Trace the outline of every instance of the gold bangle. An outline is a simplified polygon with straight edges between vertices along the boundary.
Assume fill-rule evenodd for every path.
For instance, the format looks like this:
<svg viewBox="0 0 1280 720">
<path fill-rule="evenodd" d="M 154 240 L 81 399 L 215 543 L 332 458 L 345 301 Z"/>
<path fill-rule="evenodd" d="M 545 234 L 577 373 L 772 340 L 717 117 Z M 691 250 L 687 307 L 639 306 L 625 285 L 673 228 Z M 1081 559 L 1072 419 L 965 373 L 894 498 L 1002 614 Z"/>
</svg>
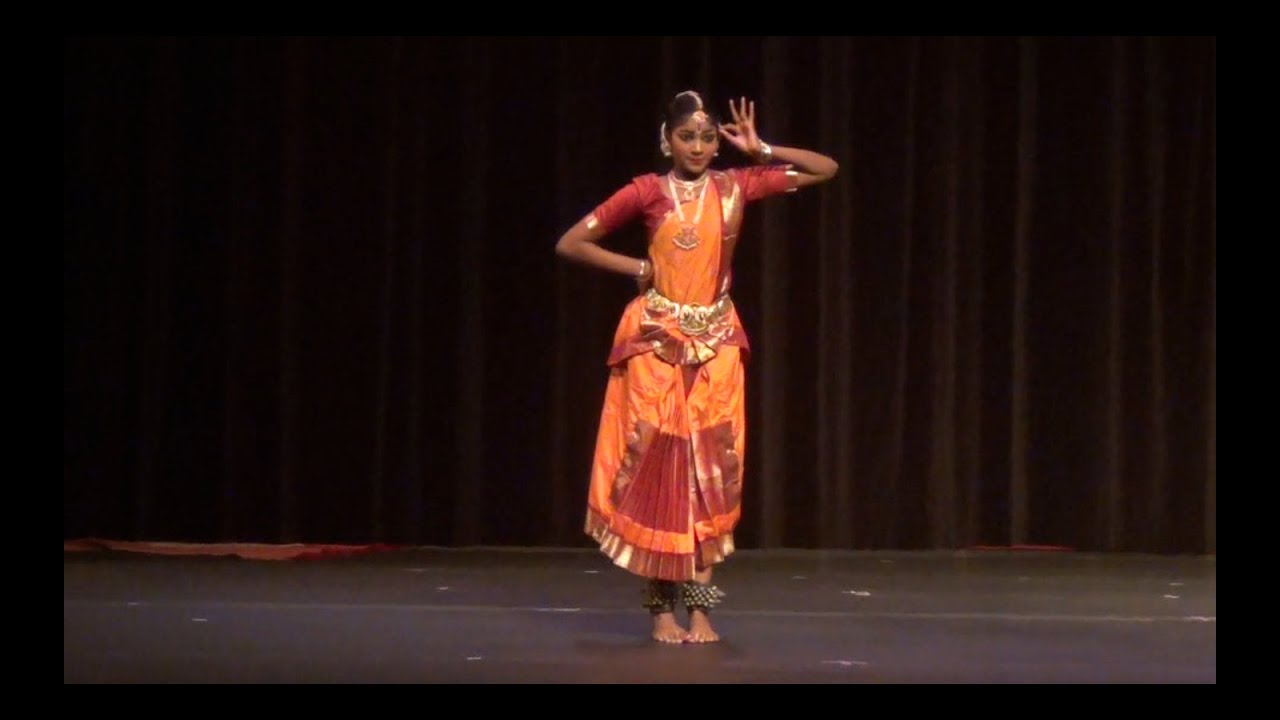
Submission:
<svg viewBox="0 0 1280 720">
<path fill-rule="evenodd" d="M 644 259 L 640 260 L 641 265 L 640 270 L 636 276 L 639 279 L 643 279 L 647 278 L 649 271 L 649 261 Z"/>
<path fill-rule="evenodd" d="M 768 164 L 772 158 L 773 150 L 771 146 L 761 140 L 761 147 L 759 155 L 759 160 L 761 164 Z"/>
</svg>

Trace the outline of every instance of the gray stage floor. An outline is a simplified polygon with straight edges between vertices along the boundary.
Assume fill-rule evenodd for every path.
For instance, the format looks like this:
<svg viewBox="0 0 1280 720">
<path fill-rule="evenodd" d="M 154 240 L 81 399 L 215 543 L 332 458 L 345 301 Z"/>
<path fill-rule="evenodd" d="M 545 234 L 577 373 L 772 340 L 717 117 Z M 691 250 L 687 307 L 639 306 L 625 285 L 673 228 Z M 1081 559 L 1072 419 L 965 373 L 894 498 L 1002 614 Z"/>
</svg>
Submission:
<svg viewBox="0 0 1280 720">
<path fill-rule="evenodd" d="M 276 562 L 207 557 L 158 557 L 116 553 L 64 553 L 64 683 L 1216 683 L 1216 559 L 1015 552 L 935 553 L 738 552 L 719 570 L 714 582 L 729 594 L 713 616 L 724 641 L 711 645 L 661 645 L 648 639 L 649 617 L 639 606 L 641 581 L 616 568 L 595 550 L 409 550 L 337 559 Z"/>
</svg>

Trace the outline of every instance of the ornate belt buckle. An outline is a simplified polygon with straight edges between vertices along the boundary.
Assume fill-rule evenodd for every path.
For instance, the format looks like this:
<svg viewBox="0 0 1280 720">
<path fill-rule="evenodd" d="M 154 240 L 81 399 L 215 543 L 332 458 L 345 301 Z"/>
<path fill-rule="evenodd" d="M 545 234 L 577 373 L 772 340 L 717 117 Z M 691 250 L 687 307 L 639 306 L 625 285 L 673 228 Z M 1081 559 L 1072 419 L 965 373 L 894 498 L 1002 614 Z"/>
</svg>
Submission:
<svg viewBox="0 0 1280 720">
<path fill-rule="evenodd" d="M 679 328 L 687 335 L 694 336 L 701 335 L 709 329 L 712 307 L 694 306 L 683 306 L 681 310 L 678 321 Z"/>
</svg>

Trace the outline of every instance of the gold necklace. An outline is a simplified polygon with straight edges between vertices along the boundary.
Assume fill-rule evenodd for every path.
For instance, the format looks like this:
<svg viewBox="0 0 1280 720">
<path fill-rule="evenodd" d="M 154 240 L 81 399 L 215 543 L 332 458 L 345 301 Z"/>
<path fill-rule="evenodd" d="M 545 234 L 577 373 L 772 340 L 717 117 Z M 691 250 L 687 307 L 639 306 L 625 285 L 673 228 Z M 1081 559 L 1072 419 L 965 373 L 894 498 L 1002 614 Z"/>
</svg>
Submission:
<svg viewBox="0 0 1280 720">
<path fill-rule="evenodd" d="M 701 182 L 701 191 L 698 197 L 698 203 L 696 212 L 692 222 L 687 221 L 683 212 L 681 200 L 677 197 L 674 177 L 668 174 L 669 188 L 675 209 L 681 224 L 681 229 L 673 239 L 673 243 L 678 247 L 685 250 L 691 250 L 699 245 L 701 241 L 697 230 L 703 210 L 707 186 L 705 174 L 702 180 L 688 183 L 689 194 L 684 198 L 689 201 L 693 200 L 692 188 Z"/>
<path fill-rule="evenodd" d="M 668 173 L 669 183 L 673 183 L 681 189 L 680 198 L 686 201 L 692 201 L 700 188 L 704 188 L 709 176 L 705 172 L 700 179 L 693 181 L 686 181 L 675 178 L 674 173 Z M 675 200 L 676 194 L 672 187 L 672 196 Z"/>
</svg>

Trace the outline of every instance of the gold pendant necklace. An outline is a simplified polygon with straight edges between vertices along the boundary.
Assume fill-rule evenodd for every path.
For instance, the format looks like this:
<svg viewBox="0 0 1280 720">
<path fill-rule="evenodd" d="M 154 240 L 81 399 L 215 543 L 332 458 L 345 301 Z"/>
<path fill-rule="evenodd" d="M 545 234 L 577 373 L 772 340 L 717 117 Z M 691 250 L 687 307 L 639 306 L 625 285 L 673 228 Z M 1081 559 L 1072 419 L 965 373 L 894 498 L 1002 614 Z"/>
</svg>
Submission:
<svg viewBox="0 0 1280 720">
<path fill-rule="evenodd" d="M 704 206 L 707 187 L 707 175 L 703 176 L 701 183 L 701 191 L 698 196 L 698 205 L 693 222 L 686 221 L 683 211 L 681 199 L 677 194 L 673 175 L 669 174 L 668 179 L 669 188 L 675 209 L 681 223 L 681 229 L 672 240 L 673 244 L 684 250 L 691 250 L 697 247 L 701 241 L 697 231 Z M 698 183 L 687 183 L 683 185 L 685 201 L 693 201 L 693 189 Z"/>
<path fill-rule="evenodd" d="M 690 224 L 684 224 L 678 234 L 673 238 L 672 242 L 678 247 L 685 250 L 691 250 L 700 244 L 700 239 L 694 226 Z"/>
</svg>

